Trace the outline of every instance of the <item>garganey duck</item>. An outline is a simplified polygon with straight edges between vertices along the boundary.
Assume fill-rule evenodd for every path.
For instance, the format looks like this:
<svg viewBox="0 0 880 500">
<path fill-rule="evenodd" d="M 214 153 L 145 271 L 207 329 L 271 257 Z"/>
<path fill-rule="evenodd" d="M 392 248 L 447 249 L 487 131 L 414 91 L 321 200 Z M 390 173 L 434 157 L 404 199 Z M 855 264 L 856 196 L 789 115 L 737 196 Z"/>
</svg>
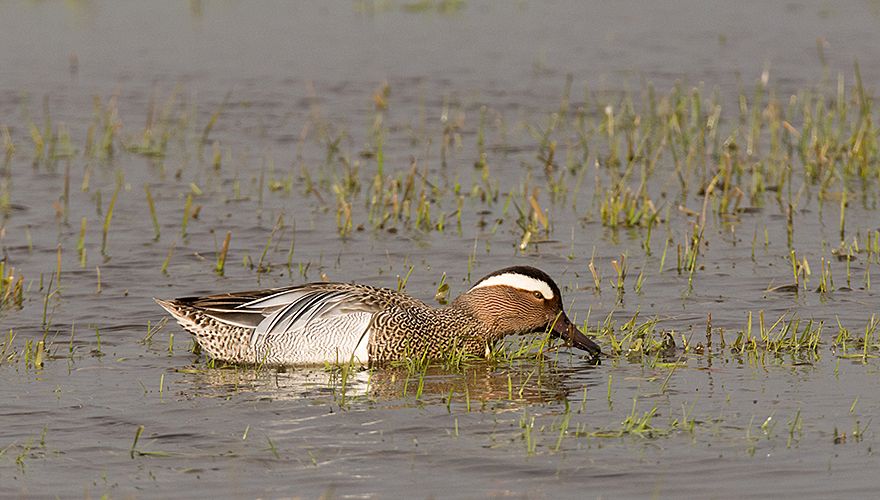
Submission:
<svg viewBox="0 0 880 500">
<path fill-rule="evenodd" d="M 596 361 L 601 353 L 600 347 L 576 328 L 565 314 L 559 287 L 546 273 L 533 267 L 516 266 L 502 269 L 487 275 L 447 306 L 437 308 L 397 291 L 351 283 L 312 283 L 282 288 L 155 301 L 172 315 L 182 327 L 191 333 L 204 351 L 213 358 L 229 362 L 278 365 L 319 364 L 326 362 L 350 362 L 377 364 L 412 357 L 442 358 L 456 347 L 473 356 L 488 355 L 492 346 L 506 336 L 547 331 L 589 354 Z"/>
</svg>

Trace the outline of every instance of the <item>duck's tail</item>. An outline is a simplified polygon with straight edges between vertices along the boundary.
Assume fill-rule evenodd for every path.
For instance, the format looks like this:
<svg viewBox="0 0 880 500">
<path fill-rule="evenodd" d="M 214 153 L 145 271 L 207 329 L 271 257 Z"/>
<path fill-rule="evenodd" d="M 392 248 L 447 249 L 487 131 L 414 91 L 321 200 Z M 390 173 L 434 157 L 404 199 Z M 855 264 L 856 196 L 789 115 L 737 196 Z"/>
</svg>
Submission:
<svg viewBox="0 0 880 500">
<path fill-rule="evenodd" d="M 240 362 L 249 360 L 248 343 L 249 333 L 248 329 L 220 322 L 208 314 L 201 308 L 190 305 L 184 300 L 173 299 L 169 300 L 154 298 L 155 302 L 171 314 L 181 327 L 190 333 L 203 351 L 213 358 L 225 361 Z"/>
</svg>

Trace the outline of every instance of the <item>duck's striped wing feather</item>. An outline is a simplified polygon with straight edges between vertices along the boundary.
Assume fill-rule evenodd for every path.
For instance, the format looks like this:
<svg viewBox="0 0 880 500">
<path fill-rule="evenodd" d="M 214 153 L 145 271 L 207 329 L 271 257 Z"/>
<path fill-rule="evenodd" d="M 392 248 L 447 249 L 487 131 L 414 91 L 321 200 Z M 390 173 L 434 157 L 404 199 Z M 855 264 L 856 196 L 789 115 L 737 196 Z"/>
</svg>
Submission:
<svg viewBox="0 0 880 500">
<path fill-rule="evenodd" d="M 259 308 L 244 308 L 243 306 L 279 293 L 292 293 L 303 286 L 279 289 L 259 290 L 221 294 L 199 297 L 184 297 L 175 299 L 174 303 L 181 307 L 196 309 L 202 313 L 218 321 L 234 326 L 245 328 L 255 328 L 264 320 L 266 316 L 272 314 L 279 306 Z"/>
<path fill-rule="evenodd" d="M 255 328 L 250 340 L 250 347 L 257 355 L 271 361 L 296 362 L 346 361 L 353 358 L 361 362 L 367 362 L 367 347 L 369 340 L 369 327 L 374 314 L 384 306 L 385 302 L 377 297 L 377 289 L 332 283 L 306 285 L 276 292 L 238 306 L 237 310 L 250 310 L 271 311 Z"/>
<path fill-rule="evenodd" d="M 287 295 L 292 301 L 274 311 L 258 324 L 251 339 L 251 346 L 255 347 L 262 342 L 269 336 L 294 334 L 309 329 L 315 320 L 327 318 L 341 314 L 338 307 L 347 301 L 349 304 L 348 311 L 356 310 L 373 314 L 369 307 L 364 307 L 351 296 L 342 291 L 334 290 L 324 290 L 301 291 Z"/>
</svg>

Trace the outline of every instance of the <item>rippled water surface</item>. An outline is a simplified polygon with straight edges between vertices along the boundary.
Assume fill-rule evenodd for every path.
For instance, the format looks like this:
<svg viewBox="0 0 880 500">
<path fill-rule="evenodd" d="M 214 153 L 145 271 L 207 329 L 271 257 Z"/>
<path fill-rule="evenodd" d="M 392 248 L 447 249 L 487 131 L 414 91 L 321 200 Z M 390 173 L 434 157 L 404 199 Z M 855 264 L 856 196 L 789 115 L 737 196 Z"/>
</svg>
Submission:
<svg viewBox="0 0 880 500">
<path fill-rule="evenodd" d="M 3 497 L 464 497 L 874 497 L 876 490 L 880 299 L 870 277 L 880 266 L 878 118 L 872 99 L 880 74 L 880 5 L 876 2 L 386 2 L 3 2 L 0 6 L 0 214 L 4 288 L 0 292 L 0 491 Z M 152 299 L 333 279 L 398 288 L 432 303 L 442 278 L 455 296 L 484 274 L 515 263 L 539 266 L 557 279 L 571 317 L 609 354 L 598 367 L 564 348 L 529 357 L 448 367 L 357 370 L 212 366 L 194 352 L 188 334 L 165 318 Z M 215 271 L 226 234 L 230 242 L 223 276 Z M 607 207 L 631 199 L 611 219 Z"/>
</svg>

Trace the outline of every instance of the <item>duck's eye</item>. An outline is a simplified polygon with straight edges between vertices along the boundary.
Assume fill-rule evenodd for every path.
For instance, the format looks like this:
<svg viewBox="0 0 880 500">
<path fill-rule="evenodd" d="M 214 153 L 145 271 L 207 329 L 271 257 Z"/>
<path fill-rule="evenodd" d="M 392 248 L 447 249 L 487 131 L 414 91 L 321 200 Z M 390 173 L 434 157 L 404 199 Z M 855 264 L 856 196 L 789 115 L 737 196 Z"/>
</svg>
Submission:
<svg viewBox="0 0 880 500">
<path fill-rule="evenodd" d="M 539 291 L 534 291 L 533 294 L 535 298 L 540 300 L 544 300 L 543 294 Z"/>
</svg>

